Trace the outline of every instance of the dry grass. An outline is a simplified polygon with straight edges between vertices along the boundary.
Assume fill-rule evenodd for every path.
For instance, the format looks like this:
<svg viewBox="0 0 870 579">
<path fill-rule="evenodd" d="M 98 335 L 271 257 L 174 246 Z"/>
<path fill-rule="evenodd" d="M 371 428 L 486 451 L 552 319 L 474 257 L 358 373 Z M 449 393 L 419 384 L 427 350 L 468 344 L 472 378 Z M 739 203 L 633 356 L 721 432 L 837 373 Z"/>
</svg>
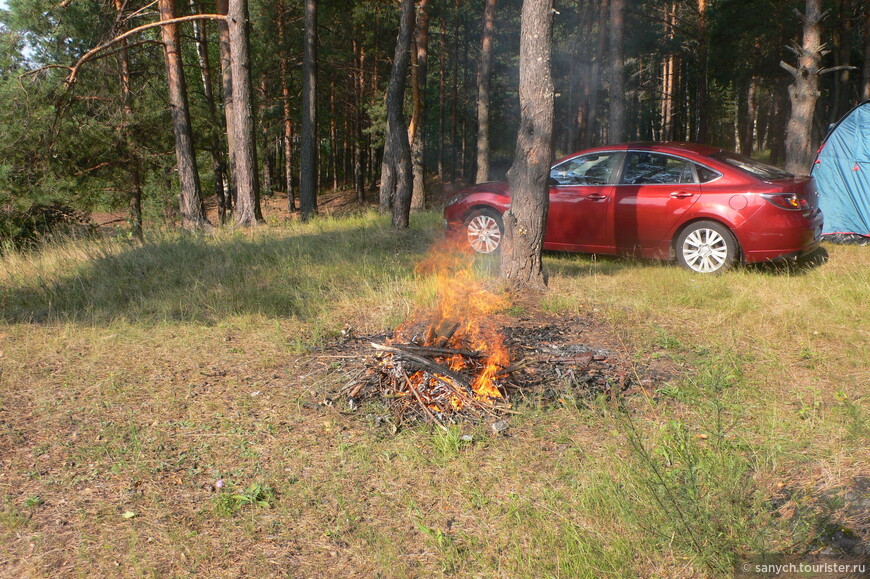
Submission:
<svg viewBox="0 0 870 579">
<path fill-rule="evenodd" d="M 393 233 L 382 218 L 367 215 L 211 237 L 159 236 L 141 247 L 117 242 L 78 243 L 2 258 L 0 324 L 0 574 L 7 576 L 438 576 L 562 577 L 728 575 L 733 553 L 809 546 L 828 518 L 866 534 L 841 496 L 868 473 L 868 330 L 865 312 L 870 294 L 870 251 L 831 245 L 829 264 L 803 270 L 743 269 L 718 277 L 698 277 L 670 265 L 549 255 L 552 292 L 538 305 L 515 306 L 508 316 L 587 314 L 602 322 L 596 332 L 640 365 L 664 364 L 678 375 L 622 402 L 627 413 L 595 399 L 522 406 L 507 436 L 491 436 L 487 425 L 464 425 L 446 433 L 424 427 L 391 431 L 371 420 L 378 407 L 349 415 L 341 404 L 321 404 L 347 379 L 341 359 L 321 356 L 312 348 L 335 341 L 347 324 L 361 334 L 388 331 L 433 296 L 431 280 L 413 269 L 439 230 L 439 217 L 423 215 L 410 232 Z"/>
</svg>

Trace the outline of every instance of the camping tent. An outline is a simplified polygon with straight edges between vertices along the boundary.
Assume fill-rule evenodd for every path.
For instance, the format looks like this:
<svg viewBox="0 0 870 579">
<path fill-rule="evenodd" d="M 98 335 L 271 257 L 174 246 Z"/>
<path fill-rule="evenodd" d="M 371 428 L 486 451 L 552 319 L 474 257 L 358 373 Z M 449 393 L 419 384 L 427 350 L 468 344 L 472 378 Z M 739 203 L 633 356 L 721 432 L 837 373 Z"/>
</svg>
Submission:
<svg viewBox="0 0 870 579">
<path fill-rule="evenodd" d="M 828 134 L 820 150 L 811 173 L 815 179 L 819 197 L 819 203 L 824 215 L 823 234 L 833 236 L 861 236 L 870 237 L 870 99 L 857 106 L 837 123 Z"/>
</svg>

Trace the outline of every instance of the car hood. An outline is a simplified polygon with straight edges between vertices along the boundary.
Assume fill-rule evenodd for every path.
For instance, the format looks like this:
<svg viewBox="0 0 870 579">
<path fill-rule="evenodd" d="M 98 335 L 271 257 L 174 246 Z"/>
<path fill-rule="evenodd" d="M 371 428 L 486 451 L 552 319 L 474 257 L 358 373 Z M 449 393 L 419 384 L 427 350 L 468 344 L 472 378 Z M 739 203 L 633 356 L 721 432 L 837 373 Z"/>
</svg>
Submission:
<svg viewBox="0 0 870 579">
<path fill-rule="evenodd" d="M 473 193 L 486 192 L 509 197 L 510 195 L 508 185 L 506 182 L 486 182 L 464 188 L 458 192 L 458 195 L 465 196 Z"/>
</svg>

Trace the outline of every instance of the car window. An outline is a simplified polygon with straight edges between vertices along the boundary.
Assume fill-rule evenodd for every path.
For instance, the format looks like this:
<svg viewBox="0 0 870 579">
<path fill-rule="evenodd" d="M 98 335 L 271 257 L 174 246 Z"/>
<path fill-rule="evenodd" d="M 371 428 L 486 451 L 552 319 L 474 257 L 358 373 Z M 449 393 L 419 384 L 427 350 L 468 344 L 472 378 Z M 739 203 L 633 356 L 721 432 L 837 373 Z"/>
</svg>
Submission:
<svg viewBox="0 0 870 579">
<path fill-rule="evenodd" d="M 785 180 L 793 178 L 793 175 L 777 167 L 763 163 L 748 157 L 735 153 L 722 151 L 709 156 L 719 161 L 724 162 L 745 172 L 759 179 L 767 181 Z"/>
<path fill-rule="evenodd" d="M 622 183 L 636 185 L 661 184 L 674 184 L 695 183 L 695 178 L 692 163 L 686 160 L 661 154 L 644 152 L 629 152 L 626 158 L 625 166 L 623 170 Z"/>
<path fill-rule="evenodd" d="M 708 183 L 712 181 L 721 176 L 721 174 L 706 167 L 700 165 L 696 165 L 698 175 L 700 183 Z"/>
<path fill-rule="evenodd" d="M 609 183 L 619 153 L 607 152 L 579 156 L 556 165 L 551 170 L 550 177 L 560 185 L 603 185 Z"/>
</svg>

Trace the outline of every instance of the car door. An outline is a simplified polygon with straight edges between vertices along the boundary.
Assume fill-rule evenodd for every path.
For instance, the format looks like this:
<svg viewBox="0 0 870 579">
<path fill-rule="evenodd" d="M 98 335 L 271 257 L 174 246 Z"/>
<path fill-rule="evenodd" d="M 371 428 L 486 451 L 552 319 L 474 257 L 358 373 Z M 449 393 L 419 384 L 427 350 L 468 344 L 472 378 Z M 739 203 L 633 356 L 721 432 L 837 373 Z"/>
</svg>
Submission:
<svg viewBox="0 0 870 579">
<path fill-rule="evenodd" d="M 621 174 L 614 193 L 614 237 L 619 253 L 628 254 L 639 254 L 645 257 L 668 258 L 670 237 L 683 216 L 697 201 L 701 192 L 694 163 L 681 157 L 646 151 L 629 151 L 626 155 Z"/>
<path fill-rule="evenodd" d="M 598 152 L 581 155 L 559 163 L 551 169 L 550 203 L 545 238 L 545 248 L 550 249 L 575 250 L 594 252 L 613 252 L 611 219 L 613 194 L 612 180 L 622 152 Z"/>
</svg>

